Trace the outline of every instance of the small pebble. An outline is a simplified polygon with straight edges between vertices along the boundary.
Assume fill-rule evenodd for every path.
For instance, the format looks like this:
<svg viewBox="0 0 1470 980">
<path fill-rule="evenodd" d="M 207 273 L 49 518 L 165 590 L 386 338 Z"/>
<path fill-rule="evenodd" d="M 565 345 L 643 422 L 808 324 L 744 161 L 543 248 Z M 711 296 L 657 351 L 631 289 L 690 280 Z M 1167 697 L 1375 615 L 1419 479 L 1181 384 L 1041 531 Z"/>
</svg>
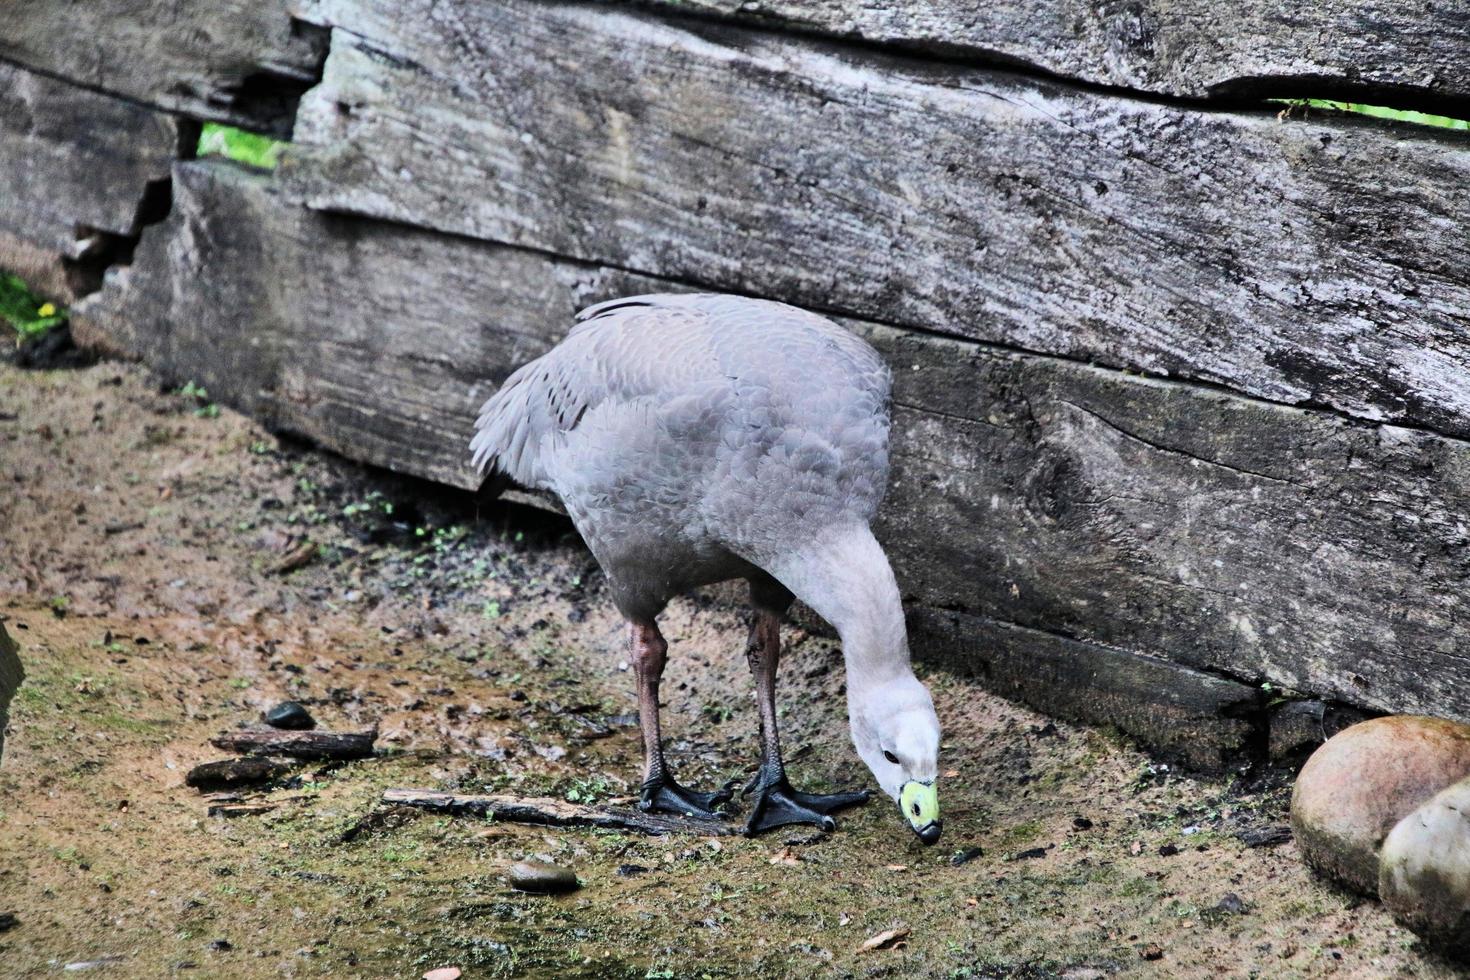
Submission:
<svg viewBox="0 0 1470 980">
<path fill-rule="evenodd" d="M 518 890 L 538 894 L 557 894 L 573 891 L 580 887 L 576 875 L 573 871 L 551 863 L 535 860 L 526 860 L 517 863 L 511 867 L 509 874 L 510 885 Z"/>
<path fill-rule="evenodd" d="M 1233 892 L 1225 895 L 1213 909 L 1217 912 L 1222 914 L 1235 915 L 1243 914 L 1249 910 L 1248 904 Z"/>
<path fill-rule="evenodd" d="M 647 867 L 636 864 L 627 863 L 619 866 L 616 870 L 617 875 L 623 877 L 630 877 L 645 873 L 650 870 Z"/>
<path fill-rule="evenodd" d="M 209 949 L 215 951 L 228 951 L 233 949 L 232 943 L 225 939 L 218 939 L 211 941 L 208 945 Z"/>
<path fill-rule="evenodd" d="M 274 728 L 290 730 L 301 730 L 314 728 L 317 722 L 303 705 L 294 701 L 284 701 L 271 708 L 264 716 L 264 722 Z"/>
</svg>

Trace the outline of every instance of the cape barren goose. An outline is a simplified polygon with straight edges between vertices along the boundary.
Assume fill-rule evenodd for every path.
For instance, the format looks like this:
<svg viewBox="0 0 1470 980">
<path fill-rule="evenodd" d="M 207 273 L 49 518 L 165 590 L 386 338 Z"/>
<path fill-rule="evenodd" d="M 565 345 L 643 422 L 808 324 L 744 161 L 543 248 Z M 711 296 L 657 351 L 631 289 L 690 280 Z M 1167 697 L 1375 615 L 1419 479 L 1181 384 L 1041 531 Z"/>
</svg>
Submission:
<svg viewBox="0 0 1470 980">
<path fill-rule="evenodd" d="M 832 624 L 840 636 L 846 662 L 849 719 L 855 748 L 921 840 L 932 845 L 941 831 L 935 783 L 940 731 L 930 695 L 912 672 L 900 595 L 888 560 L 869 527 L 887 485 L 890 372 L 872 347 L 827 319 L 784 304 L 723 295 L 636 296 L 592 306 L 559 346 L 517 370 L 482 409 L 471 445 L 474 462 L 524 486 L 556 492 L 604 571 L 615 603 L 626 619 L 646 756 L 640 804 L 645 810 L 707 815 L 731 800 L 731 789 L 700 793 L 676 783 L 662 752 L 657 697 L 668 648 L 655 620 L 671 598 L 694 587 L 735 578 L 747 579 L 755 612 L 746 651 L 759 699 L 763 762 L 744 794 L 752 797 L 746 828 L 751 834 L 794 822 L 834 828 L 830 812 L 867 800 L 866 791 L 811 795 L 791 788 L 782 763 L 775 703 L 781 617 L 796 596 Z"/>
</svg>

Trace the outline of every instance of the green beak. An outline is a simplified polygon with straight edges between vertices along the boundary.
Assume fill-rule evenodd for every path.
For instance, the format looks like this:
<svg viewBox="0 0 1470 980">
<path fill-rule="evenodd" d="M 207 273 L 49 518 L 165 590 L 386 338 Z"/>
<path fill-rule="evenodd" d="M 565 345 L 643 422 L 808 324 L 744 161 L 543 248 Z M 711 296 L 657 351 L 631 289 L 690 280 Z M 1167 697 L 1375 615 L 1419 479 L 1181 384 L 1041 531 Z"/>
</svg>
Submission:
<svg viewBox="0 0 1470 980">
<path fill-rule="evenodd" d="M 900 806 L 905 818 L 923 843 L 930 846 L 939 840 L 942 828 L 936 788 L 933 783 L 911 780 L 903 785 L 900 795 Z"/>
</svg>

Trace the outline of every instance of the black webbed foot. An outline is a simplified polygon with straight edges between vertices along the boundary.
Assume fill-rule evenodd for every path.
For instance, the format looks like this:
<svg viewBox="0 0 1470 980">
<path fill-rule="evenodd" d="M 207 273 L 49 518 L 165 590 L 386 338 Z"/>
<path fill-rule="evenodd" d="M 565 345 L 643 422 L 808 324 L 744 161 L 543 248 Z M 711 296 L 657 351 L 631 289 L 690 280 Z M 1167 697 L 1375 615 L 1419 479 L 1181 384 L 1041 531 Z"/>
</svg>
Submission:
<svg viewBox="0 0 1470 980">
<path fill-rule="evenodd" d="M 866 790 L 828 794 L 810 794 L 794 790 L 783 775 L 771 781 L 765 781 L 758 775 L 746 788 L 746 793 L 755 792 L 756 797 L 747 820 L 746 834 L 752 836 L 777 827 L 795 824 L 807 824 L 816 826 L 826 831 L 833 831 L 837 825 L 829 814 L 840 809 L 864 803 L 870 798 Z"/>
<path fill-rule="evenodd" d="M 724 816 L 721 808 L 732 800 L 735 781 L 730 782 L 720 789 L 712 792 L 701 792 L 685 788 L 674 781 L 672 777 L 666 775 L 642 784 L 639 808 L 645 812 L 657 812 L 716 819 Z"/>
</svg>

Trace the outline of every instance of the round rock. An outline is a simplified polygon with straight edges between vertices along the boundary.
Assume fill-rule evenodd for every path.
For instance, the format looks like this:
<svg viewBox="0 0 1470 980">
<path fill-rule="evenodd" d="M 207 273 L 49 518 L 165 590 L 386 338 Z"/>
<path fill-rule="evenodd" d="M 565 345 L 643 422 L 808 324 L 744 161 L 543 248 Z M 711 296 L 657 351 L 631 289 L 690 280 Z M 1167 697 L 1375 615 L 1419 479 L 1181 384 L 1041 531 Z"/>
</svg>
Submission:
<svg viewBox="0 0 1470 980">
<path fill-rule="evenodd" d="M 1378 884 L 1378 853 L 1385 837 L 1397 823 L 1445 788 L 1470 774 L 1470 725 L 1425 716 L 1392 716 L 1370 720 L 1345 729 L 1322 745 L 1309 759 L 1296 780 L 1291 807 L 1292 828 L 1304 858 L 1312 867 L 1363 893 L 1373 894 Z"/>
<path fill-rule="evenodd" d="M 572 891 L 580 887 L 576 874 L 569 869 L 550 863 L 537 860 L 524 860 L 513 865 L 509 872 L 509 880 L 511 885 L 518 890 L 540 894 L 558 894 Z"/>
<path fill-rule="evenodd" d="M 277 729 L 296 730 L 313 729 L 317 723 L 304 706 L 294 701 L 285 701 L 277 704 L 264 715 L 265 723 Z"/>
<path fill-rule="evenodd" d="M 1419 934 L 1427 943 L 1454 957 L 1470 958 L 1470 777 L 1447 788 L 1397 824 L 1382 843 L 1378 881 L 1379 895 L 1397 922 Z"/>
</svg>

